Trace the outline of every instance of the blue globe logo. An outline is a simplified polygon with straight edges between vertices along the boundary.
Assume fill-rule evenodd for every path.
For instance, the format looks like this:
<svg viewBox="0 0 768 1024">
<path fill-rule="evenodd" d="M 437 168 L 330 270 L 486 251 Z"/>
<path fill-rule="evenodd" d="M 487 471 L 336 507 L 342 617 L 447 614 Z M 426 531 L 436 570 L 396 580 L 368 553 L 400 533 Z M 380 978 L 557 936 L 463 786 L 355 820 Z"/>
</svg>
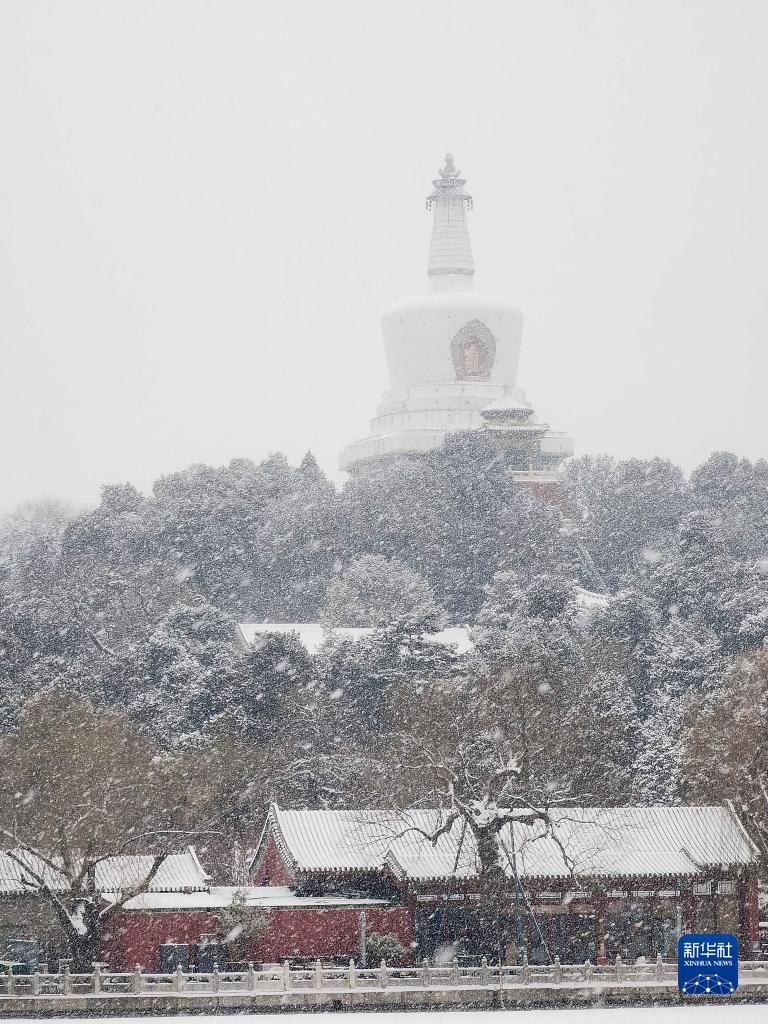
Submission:
<svg viewBox="0 0 768 1024">
<path fill-rule="evenodd" d="M 727 994 L 732 993 L 736 990 L 733 982 L 717 974 L 698 974 L 693 977 L 688 979 L 684 984 L 681 991 L 688 994 Z"/>
</svg>

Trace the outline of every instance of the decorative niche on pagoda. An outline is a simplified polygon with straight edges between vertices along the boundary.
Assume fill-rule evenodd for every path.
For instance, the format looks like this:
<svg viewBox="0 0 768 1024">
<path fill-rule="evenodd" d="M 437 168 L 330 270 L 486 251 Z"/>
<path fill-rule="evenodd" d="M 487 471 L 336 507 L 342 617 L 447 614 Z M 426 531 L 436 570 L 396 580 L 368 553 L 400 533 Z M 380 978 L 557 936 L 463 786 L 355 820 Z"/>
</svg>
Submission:
<svg viewBox="0 0 768 1024">
<path fill-rule="evenodd" d="M 499 445 L 510 468 L 523 479 L 555 481 L 557 468 L 573 451 L 572 439 L 536 422 L 531 405 L 516 382 L 522 332 L 522 314 L 506 300 L 474 291 L 474 264 L 466 217 L 473 200 L 465 188 L 466 184 L 449 153 L 426 201 L 433 218 L 428 264 L 429 291 L 395 304 L 383 313 L 382 328 L 391 388 L 384 396 L 372 422 L 369 436 L 342 451 L 340 468 L 354 472 L 367 471 L 381 459 L 398 455 L 417 455 L 440 447 L 449 433 L 485 430 Z"/>
</svg>

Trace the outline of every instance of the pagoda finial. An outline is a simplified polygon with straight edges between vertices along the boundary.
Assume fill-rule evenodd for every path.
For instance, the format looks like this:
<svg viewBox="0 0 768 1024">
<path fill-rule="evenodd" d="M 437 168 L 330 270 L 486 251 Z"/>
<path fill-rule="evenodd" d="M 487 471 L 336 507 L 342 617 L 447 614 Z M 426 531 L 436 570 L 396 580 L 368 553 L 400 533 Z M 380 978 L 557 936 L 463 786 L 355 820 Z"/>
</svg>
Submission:
<svg viewBox="0 0 768 1024">
<path fill-rule="evenodd" d="M 443 179 L 450 178 L 455 178 L 460 177 L 461 172 L 456 170 L 453 154 L 447 153 L 445 157 L 445 167 L 438 172 Z"/>
<path fill-rule="evenodd" d="M 450 153 L 446 153 L 444 167 L 438 170 L 440 177 L 432 182 L 435 191 L 426 200 L 427 210 L 431 209 L 433 204 L 441 198 L 456 197 L 466 203 L 468 207 L 472 208 L 472 197 L 464 191 L 466 180 L 461 177 L 461 171 L 456 169 L 454 156 Z"/>
</svg>

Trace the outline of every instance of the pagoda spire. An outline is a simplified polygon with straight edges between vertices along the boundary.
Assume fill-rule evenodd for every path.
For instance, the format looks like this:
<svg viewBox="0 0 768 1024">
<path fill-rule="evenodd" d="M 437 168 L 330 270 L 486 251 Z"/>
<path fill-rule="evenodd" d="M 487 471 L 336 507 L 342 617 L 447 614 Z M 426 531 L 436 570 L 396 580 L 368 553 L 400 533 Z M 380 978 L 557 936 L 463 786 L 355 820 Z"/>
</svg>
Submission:
<svg viewBox="0 0 768 1024">
<path fill-rule="evenodd" d="M 472 197 L 463 189 L 467 182 L 456 169 L 454 158 L 450 153 L 445 156 L 445 165 L 439 172 L 440 177 L 432 182 L 434 190 L 426 199 L 427 210 L 434 210 L 434 217 L 428 263 L 428 274 L 434 290 L 471 290 L 474 268 L 472 253 L 464 207 L 472 208 Z"/>
</svg>

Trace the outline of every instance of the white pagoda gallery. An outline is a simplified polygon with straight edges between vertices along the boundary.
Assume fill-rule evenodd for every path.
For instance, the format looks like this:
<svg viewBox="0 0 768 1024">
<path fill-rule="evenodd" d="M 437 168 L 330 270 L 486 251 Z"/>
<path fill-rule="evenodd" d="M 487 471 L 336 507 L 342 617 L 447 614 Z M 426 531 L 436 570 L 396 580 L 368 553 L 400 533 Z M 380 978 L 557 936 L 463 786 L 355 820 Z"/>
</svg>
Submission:
<svg viewBox="0 0 768 1024">
<path fill-rule="evenodd" d="M 523 390 L 516 383 L 523 315 L 506 300 L 474 290 L 474 266 L 465 213 L 473 199 L 465 190 L 466 183 L 449 153 L 426 205 L 434 214 L 428 265 L 429 291 L 397 303 L 383 313 L 382 327 L 391 387 L 384 395 L 371 424 L 370 435 L 345 448 L 340 457 L 340 468 L 354 473 L 365 472 L 384 458 L 416 456 L 441 446 L 448 434 L 483 430 L 496 443 L 508 467 L 523 484 L 550 485 L 557 482 L 559 465 L 573 453 L 573 438 L 537 421 Z"/>
</svg>

